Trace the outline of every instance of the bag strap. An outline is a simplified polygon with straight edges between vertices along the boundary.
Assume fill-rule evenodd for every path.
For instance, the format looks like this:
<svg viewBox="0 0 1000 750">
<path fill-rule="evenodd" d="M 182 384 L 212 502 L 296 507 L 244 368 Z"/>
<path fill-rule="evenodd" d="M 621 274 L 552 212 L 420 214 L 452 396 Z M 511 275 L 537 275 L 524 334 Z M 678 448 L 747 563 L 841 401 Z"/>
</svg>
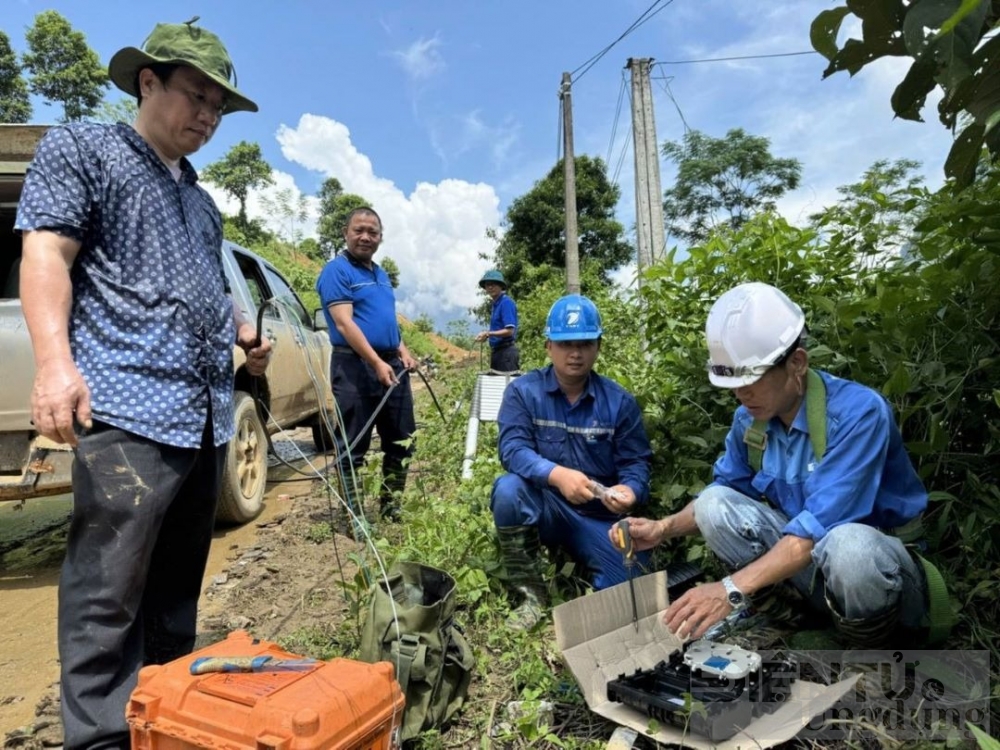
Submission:
<svg viewBox="0 0 1000 750">
<path fill-rule="evenodd" d="M 416 672 L 423 668 L 426 654 L 426 647 L 422 646 L 419 637 L 410 633 L 401 633 L 399 638 L 392 642 L 391 649 L 392 662 L 396 668 L 396 679 L 404 695 L 406 694 L 411 675 L 414 670 L 414 663 L 418 664 Z"/>
<path fill-rule="evenodd" d="M 823 458 L 827 445 L 826 388 L 821 376 L 811 368 L 807 371 L 806 414 L 811 446 L 818 462 Z M 763 454 L 767 444 L 767 421 L 755 419 L 744 433 L 743 440 L 747 447 L 749 464 L 755 472 L 760 472 L 763 462 Z"/>
</svg>

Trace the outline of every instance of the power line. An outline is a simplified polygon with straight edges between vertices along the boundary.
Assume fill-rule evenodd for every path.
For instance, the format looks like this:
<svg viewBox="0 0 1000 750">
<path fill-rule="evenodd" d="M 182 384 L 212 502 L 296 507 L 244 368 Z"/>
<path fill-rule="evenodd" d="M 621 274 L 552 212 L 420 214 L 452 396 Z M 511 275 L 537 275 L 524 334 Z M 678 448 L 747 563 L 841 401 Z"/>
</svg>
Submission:
<svg viewBox="0 0 1000 750">
<path fill-rule="evenodd" d="M 706 63 L 732 61 L 788 57 L 820 54 L 814 50 L 793 52 L 779 53 L 711 58 L 656 62 L 653 66 L 679 65 L 686 64 Z"/>
<path fill-rule="evenodd" d="M 622 80 L 618 96 L 616 111 L 612 130 L 608 148 L 607 157 L 605 161 L 606 168 L 610 168 L 610 161 L 613 148 L 616 137 L 618 125 L 626 88 L 626 80 L 623 70 L 622 75 Z"/>
<path fill-rule="evenodd" d="M 622 149 L 611 181 L 613 185 L 618 185 L 618 180 L 628 148 L 630 141 L 628 138 L 623 139 Z M 626 88 L 626 92 L 629 100 L 630 108 L 631 110 L 632 103 L 631 88 Z"/>
<path fill-rule="evenodd" d="M 655 0 L 651 6 L 645 11 L 615 40 L 571 72 L 571 78 L 574 82 L 580 78 L 616 45 L 631 33 L 674 2 L 676 0 L 668 0 L 659 8 L 655 10 L 656 6 L 665 1 L 663 0 Z"/>
<path fill-rule="evenodd" d="M 691 129 L 669 85 L 673 77 L 663 76 L 651 77 L 651 80 L 656 80 L 658 81 L 668 97 L 674 105 L 682 123 L 685 133 L 689 132 Z"/>
</svg>

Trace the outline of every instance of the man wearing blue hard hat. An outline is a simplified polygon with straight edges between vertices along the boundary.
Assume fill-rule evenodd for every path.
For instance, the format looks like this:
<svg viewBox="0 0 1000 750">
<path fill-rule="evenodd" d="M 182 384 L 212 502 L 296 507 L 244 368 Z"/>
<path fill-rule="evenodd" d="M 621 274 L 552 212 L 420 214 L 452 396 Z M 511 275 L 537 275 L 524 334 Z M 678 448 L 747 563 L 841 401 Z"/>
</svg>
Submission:
<svg viewBox="0 0 1000 750">
<path fill-rule="evenodd" d="M 506 292 L 507 284 L 502 273 L 497 270 L 488 270 L 478 284 L 487 293 L 491 300 L 490 329 L 476 335 L 476 342 L 488 340 L 491 351 L 490 369 L 499 373 L 515 372 L 520 368 L 519 351 L 515 344 L 518 324 L 517 306 Z"/>
<path fill-rule="evenodd" d="M 513 628 L 530 629 L 541 619 L 548 604 L 547 587 L 542 574 L 541 545 L 564 548 L 589 577 L 595 589 L 602 589 L 626 580 L 620 553 L 605 543 L 610 528 L 622 515 L 647 502 L 651 451 L 636 399 L 615 382 L 592 371 L 600 351 L 603 330 L 600 315 L 592 300 L 577 294 L 560 298 L 550 309 L 545 330 L 546 350 L 552 364 L 520 376 L 506 389 L 499 415 L 499 454 L 507 473 L 495 481 L 490 501 L 509 583 L 522 600 L 508 622 Z M 639 561 L 645 565 L 649 553 L 641 553 Z"/>
</svg>

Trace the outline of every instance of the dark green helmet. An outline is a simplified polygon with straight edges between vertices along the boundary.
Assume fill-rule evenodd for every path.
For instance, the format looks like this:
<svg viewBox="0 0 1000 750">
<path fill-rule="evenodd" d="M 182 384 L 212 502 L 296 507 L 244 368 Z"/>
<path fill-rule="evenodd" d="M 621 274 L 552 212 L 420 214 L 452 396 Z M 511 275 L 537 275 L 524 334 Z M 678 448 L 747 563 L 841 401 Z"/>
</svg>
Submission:
<svg viewBox="0 0 1000 750">
<path fill-rule="evenodd" d="M 485 288 L 485 284 L 489 282 L 498 283 L 505 289 L 507 288 L 507 284 L 503 275 L 500 271 L 493 269 L 485 272 L 479 283 L 480 288 Z"/>
</svg>

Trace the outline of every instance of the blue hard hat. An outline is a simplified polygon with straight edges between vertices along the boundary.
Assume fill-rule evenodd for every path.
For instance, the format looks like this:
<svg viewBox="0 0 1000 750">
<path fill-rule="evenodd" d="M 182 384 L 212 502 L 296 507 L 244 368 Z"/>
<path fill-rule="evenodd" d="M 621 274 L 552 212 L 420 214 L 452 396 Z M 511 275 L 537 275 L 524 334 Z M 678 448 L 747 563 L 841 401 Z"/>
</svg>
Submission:
<svg viewBox="0 0 1000 750">
<path fill-rule="evenodd" d="M 485 272 L 479 283 L 480 288 L 484 288 L 486 283 L 490 282 L 500 284 L 505 289 L 507 288 L 507 284 L 503 275 L 500 271 L 493 269 Z"/>
<path fill-rule="evenodd" d="M 568 295 L 561 298 L 554 303 L 549 312 L 544 333 L 547 340 L 556 341 L 587 340 L 599 339 L 603 332 L 601 317 L 594 303 L 586 297 L 579 295 Z"/>
</svg>

